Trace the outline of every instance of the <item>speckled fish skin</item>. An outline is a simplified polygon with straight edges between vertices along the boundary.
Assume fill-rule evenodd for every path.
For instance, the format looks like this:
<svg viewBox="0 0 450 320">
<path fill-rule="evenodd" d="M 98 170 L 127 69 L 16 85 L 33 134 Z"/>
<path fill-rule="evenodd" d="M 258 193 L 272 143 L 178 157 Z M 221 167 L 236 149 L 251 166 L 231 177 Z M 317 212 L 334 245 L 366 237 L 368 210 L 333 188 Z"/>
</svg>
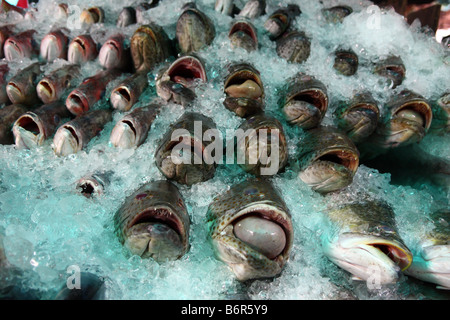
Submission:
<svg viewBox="0 0 450 320">
<path fill-rule="evenodd" d="M 299 149 L 297 158 L 299 167 L 301 180 L 308 184 L 316 191 L 322 193 L 326 193 L 336 191 L 343 188 L 351 183 L 359 165 L 359 152 L 353 142 L 348 138 L 346 134 L 335 128 L 331 127 L 318 127 L 307 131 L 304 138 L 299 143 Z M 321 172 L 316 172 L 317 170 L 324 171 L 329 169 L 332 170 L 328 179 L 317 184 L 311 182 L 314 177 L 310 174 L 317 174 L 320 176 Z M 310 176 L 302 176 L 303 172 Z"/>
<path fill-rule="evenodd" d="M 125 148 L 138 147 L 146 140 L 149 130 L 161 107 L 161 104 L 153 103 L 145 107 L 136 108 L 130 113 L 126 115 L 120 120 L 116 124 L 111 133 L 110 140 L 114 146 Z"/>
<path fill-rule="evenodd" d="M 120 83 L 117 87 L 112 90 L 110 98 L 110 102 L 113 108 L 119 110 L 123 111 L 127 111 L 131 109 L 134 104 L 139 100 L 139 98 L 143 92 L 149 85 L 147 73 L 145 72 L 139 72 L 133 74 Z"/>
<path fill-rule="evenodd" d="M 238 97 L 233 97 L 227 94 L 223 104 L 229 110 L 234 112 L 240 117 L 248 117 L 259 113 L 264 110 L 265 96 L 263 83 L 261 79 L 260 72 L 251 64 L 244 62 L 238 62 L 236 63 L 232 63 L 227 67 L 224 83 L 224 91 L 226 91 L 231 85 L 244 83 L 245 81 L 250 80 L 254 82 L 258 86 L 261 91 L 261 95 L 257 98 L 249 97 L 242 95 Z"/>
<path fill-rule="evenodd" d="M 43 65 L 43 63 L 36 62 L 21 70 L 17 72 L 17 74 L 10 79 L 6 87 L 7 93 L 10 101 L 15 104 L 22 104 L 30 106 L 39 103 L 39 100 L 36 89 L 37 84 L 40 80 L 40 77 L 42 73 L 41 68 Z"/>
<path fill-rule="evenodd" d="M 204 149 L 213 142 L 203 142 L 203 137 L 206 131 L 210 129 L 217 129 L 214 121 L 210 118 L 198 113 L 187 112 L 175 123 L 173 124 L 163 137 L 155 154 L 156 164 L 159 170 L 168 178 L 182 184 L 190 185 L 211 179 L 214 175 L 217 163 L 206 164 L 205 160 Z M 195 150 L 191 154 L 191 161 L 187 164 L 181 163 L 176 165 L 171 159 L 172 149 L 180 142 L 172 140 L 172 133 L 178 129 L 186 129 L 190 136 L 175 136 L 174 138 L 184 138 L 191 141 L 191 149 Z M 195 136 L 195 122 L 201 122 L 201 133 L 201 137 Z M 197 164 L 194 159 L 198 158 L 201 153 L 201 163 Z"/>
<path fill-rule="evenodd" d="M 19 148 L 33 148 L 42 145 L 46 139 L 53 135 L 64 119 L 68 119 L 72 116 L 65 106 L 63 102 L 59 101 L 56 101 L 49 104 L 46 104 L 32 111 L 28 111 L 19 117 L 15 122 L 13 126 L 13 132 L 16 146 Z"/>
<path fill-rule="evenodd" d="M 188 252 L 189 248 L 190 218 L 184 200 L 176 186 L 168 181 L 162 180 L 148 183 L 139 188 L 126 198 L 123 204 L 114 216 L 114 223 L 115 229 L 121 243 L 133 252 L 134 251 L 142 257 L 147 258 L 151 257 L 157 261 L 172 260 L 179 259 Z M 158 241 L 158 238 L 151 239 L 152 234 L 149 235 L 144 232 L 141 234 L 145 239 L 139 239 L 139 234 L 132 233 L 134 229 L 141 225 L 146 225 L 149 223 L 158 223 L 166 226 L 176 232 L 180 240 L 179 247 L 172 251 L 164 251 L 164 247 L 159 248 L 156 252 L 151 252 L 152 241 Z"/>
<path fill-rule="evenodd" d="M 331 261 L 361 280 L 368 280 L 375 272 L 380 285 L 397 282 L 400 271 L 406 270 L 412 263 L 412 254 L 399 235 L 396 225 L 394 211 L 386 204 L 374 201 L 360 201 L 328 209 L 326 215 L 331 223 L 331 232 L 322 234 L 322 246 L 325 254 Z"/>
<path fill-rule="evenodd" d="M 39 97 L 41 101 L 47 104 L 56 101 L 60 99 L 65 91 L 69 88 L 73 87 L 76 82 L 80 79 L 81 75 L 81 70 L 79 65 L 69 64 L 53 71 L 42 78 L 39 82 L 36 88 Z"/>
<path fill-rule="evenodd" d="M 9 68 L 8 64 L 0 64 L 0 105 L 2 104 L 6 104 L 10 101 L 9 100 L 6 90 L 6 85 L 7 83 L 6 78 L 8 74 L 9 70 Z"/>
<path fill-rule="evenodd" d="M 449 290 L 450 288 L 450 212 L 448 208 L 436 211 L 428 218 L 433 222 L 434 226 L 421 241 L 419 250 L 414 255 L 412 265 L 406 270 L 406 274 L 424 281 L 436 284 L 439 288 Z"/>
<path fill-rule="evenodd" d="M 435 134 L 439 135 L 443 135 L 446 133 L 450 132 L 450 92 L 446 92 L 436 101 L 432 105 L 433 117 L 429 132 Z"/>
<path fill-rule="evenodd" d="M 390 56 L 378 62 L 374 67 L 374 73 L 386 78 L 393 83 L 391 85 L 393 89 L 402 84 L 403 81 L 406 75 L 406 69 L 402 60 L 400 56 Z"/>
<path fill-rule="evenodd" d="M 4 54 L 7 61 L 15 61 L 20 60 L 24 58 L 30 58 L 37 54 L 38 54 L 38 46 L 34 38 L 37 31 L 35 30 L 28 30 L 11 36 L 5 41 L 3 51 L 4 49 Z"/>
<path fill-rule="evenodd" d="M 353 142 L 357 144 L 363 141 L 375 131 L 380 117 L 380 112 L 378 104 L 369 92 L 362 92 L 354 95 L 354 97 L 349 101 L 342 101 L 338 102 L 334 114 L 337 123 L 337 127 L 346 133 Z"/>
<path fill-rule="evenodd" d="M 384 112 L 375 131 L 368 139 L 358 146 L 361 152 L 362 159 L 370 159 L 391 149 L 406 146 L 421 141 L 430 128 L 433 116 L 431 107 L 428 101 L 420 95 L 408 90 L 404 90 L 399 94 L 393 96 L 384 108 Z M 398 113 L 405 110 L 413 110 L 421 115 L 423 123 L 422 124 L 403 117 L 399 117 Z"/>
<path fill-rule="evenodd" d="M 239 281 L 253 279 L 273 277 L 279 274 L 288 260 L 293 241 L 293 228 L 290 213 L 279 193 L 268 180 L 252 179 L 233 186 L 226 192 L 217 196 L 209 206 L 207 214 L 207 219 L 209 226 L 209 233 L 217 258 L 230 266 Z M 266 215 L 269 220 L 275 222 L 283 228 L 287 238 L 284 250 L 275 259 L 270 259 L 249 246 L 235 236 L 233 230 L 233 223 L 239 218 L 252 213 Z"/>
<path fill-rule="evenodd" d="M 338 23 L 342 23 L 345 18 L 353 12 L 353 9 L 349 6 L 343 5 L 339 5 L 330 8 L 322 9 L 322 13 L 328 23 L 332 23 L 334 24 Z"/>
<path fill-rule="evenodd" d="M 125 71 L 131 71 L 132 62 L 129 48 L 125 46 L 125 36 L 119 33 L 111 36 L 107 39 L 100 49 L 98 57 L 100 64 L 106 69 L 119 69 Z"/>
<path fill-rule="evenodd" d="M 80 115 L 88 111 L 95 103 L 101 99 L 105 92 L 107 86 L 109 82 L 117 78 L 122 73 L 116 69 L 110 70 L 104 70 L 99 72 L 95 75 L 91 77 L 85 78 L 82 82 L 78 87 L 71 91 L 66 100 L 66 106 L 71 113 L 76 116 Z"/>
<path fill-rule="evenodd" d="M 131 39 L 130 44 L 131 55 L 136 72 L 147 72 L 153 69 L 157 64 L 162 62 L 168 58 L 172 53 L 172 51 L 168 36 L 162 28 L 155 24 L 151 23 L 149 24 L 143 25 L 137 28 Z"/>
<path fill-rule="evenodd" d="M 358 68 L 359 60 L 357 55 L 351 50 L 338 49 L 335 53 L 335 59 L 333 67 L 338 73 L 347 76 L 352 76 L 357 72 Z"/>
<path fill-rule="evenodd" d="M 0 109 L 0 144 L 14 144 L 14 139 L 12 131 L 12 127 L 17 118 L 18 118 L 29 109 L 26 106 L 18 104 L 11 104 Z"/>
<path fill-rule="evenodd" d="M 105 123 L 112 121 L 112 111 L 108 109 L 99 109 L 95 110 L 91 110 L 60 126 L 56 132 L 53 141 L 53 148 L 56 155 L 61 156 L 66 156 L 77 152 L 86 147 L 90 140 L 99 134 L 103 130 Z"/>
<path fill-rule="evenodd" d="M 288 62 L 301 64 L 309 58 L 310 54 L 311 40 L 306 36 L 305 32 L 294 30 L 293 31 L 286 33 L 280 38 L 276 42 L 276 51 L 278 55 L 282 58 L 286 59 Z"/>
<path fill-rule="evenodd" d="M 54 30 L 44 36 L 44 37 L 41 41 L 40 50 L 40 54 L 41 58 L 49 62 L 53 62 L 56 59 L 67 59 L 67 56 L 69 40 L 68 38 L 62 30 Z"/>
<path fill-rule="evenodd" d="M 242 48 L 249 52 L 254 51 L 258 49 L 258 42 L 257 33 L 255 28 L 252 23 L 246 20 L 242 19 L 238 19 L 233 23 L 231 27 L 228 35 L 232 49 L 238 48 Z"/>
<path fill-rule="evenodd" d="M 187 3 L 183 8 L 184 10 L 177 21 L 176 28 L 176 36 L 179 48 L 182 53 L 189 53 L 196 52 L 213 42 L 215 35 L 215 27 L 211 19 L 196 7 L 195 3 Z"/>
<path fill-rule="evenodd" d="M 166 101 L 171 101 L 186 106 L 193 102 L 196 99 L 195 88 L 199 81 L 206 83 L 208 79 L 203 59 L 197 55 L 192 53 L 190 54 L 183 54 L 167 67 L 163 67 L 158 73 L 156 80 L 156 87 L 157 95 Z"/>
<path fill-rule="evenodd" d="M 245 132 L 248 130 L 256 130 L 256 132 L 262 129 L 267 130 L 267 137 L 268 143 L 265 147 L 267 148 L 266 152 L 269 159 L 273 154 L 272 147 L 278 147 L 278 159 L 272 159 L 274 160 L 278 160 L 278 170 L 274 171 L 273 175 L 279 172 L 286 166 L 288 158 L 288 148 L 282 124 L 276 119 L 263 114 L 259 114 L 248 118 L 245 122 L 243 122 L 239 128 Z M 238 151 L 239 153 L 239 147 L 245 148 L 241 151 L 245 156 L 245 163 L 239 165 L 243 170 L 256 176 L 260 176 L 264 173 L 263 168 L 269 168 L 272 164 L 262 164 L 259 157 L 257 162 L 253 164 L 248 161 L 251 153 L 250 148 L 255 148 L 254 145 L 257 144 L 256 152 L 261 151 L 258 149 L 262 148 L 259 143 L 258 132 L 255 137 L 246 143 L 242 143 L 242 141 L 237 141 Z M 272 146 L 271 132 L 274 130 L 279 130 L 277 145 Z"/>
<path fill-rule="evenodd" d="M 89 34 L 84 34 L 73 38 L 69 45 L 68 52 L 68 61 L 73 64 L 77 64 L 81 65 L 88 61 L 91 61 L 97 58 L 98 54 L 98 50 L 97 45 Z"/>
<path fill-rule="evenodd" d="M 300 127 L 303 129 L 310 129 L 316 127 L 320 124 L 328 109 L 329 100 L 327 90 L 324 84 L 320 81 L 312 76 L 302 73 L 300 73 L 289 79 L 285 88 L 281 89 L 280 97 L 278 103 L 284 116 L 289 123 Z M 309 109 L 308 106 L 315 107 L 314 111 Z M 301 102 L 304 101 L 304 104 L 297 104 L 297 102 Z M 316 108 L 318 110 L 314 112 Z"/>
</svg>

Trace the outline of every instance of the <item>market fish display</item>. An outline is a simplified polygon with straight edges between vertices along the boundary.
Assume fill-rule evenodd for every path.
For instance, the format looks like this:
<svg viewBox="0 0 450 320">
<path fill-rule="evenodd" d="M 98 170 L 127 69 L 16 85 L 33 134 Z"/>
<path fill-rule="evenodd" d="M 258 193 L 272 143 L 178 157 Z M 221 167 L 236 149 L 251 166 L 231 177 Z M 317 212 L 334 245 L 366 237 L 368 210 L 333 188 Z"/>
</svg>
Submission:
<svg viewBox="0 0 450 320">
<path fill-rule="evenodd" d="M 63 95 L 66 90 L 73 87 L 76 82 L 80 81 L 81 73 L 80 66 L 75 64 L 68 64 L 51 72 L 43 77 L 39 82 L 36 87 L 37 94 L 40 100 L 46 104 L 59 100 Z"/>
<path fill-rule="evenodd" d="M 71 115 L 62 101 L 56 101 L 49 104 L 46 104 L 32 111 L 28 111 L 20 116 L 15 122 L 12 129 L 14 136 L 16 146 L 20 148 L 31 148 L 42 145 L 46 139 L 50 138 L 65 119 L 69 119 Z"/>
<path fill-rule="evenodd" d="M 131 195 L 127 197 L 122 205 L 115 215 L 114 220 L 115 229 L 120 241 L 132 254 L 141 256 L 143 258 L 151 258 L 157 261 L 161 262 L 178 259 L 185 255 L 189 249 L 190 218 L 186 208 L 185 202 L 178 189 L 173 183 L 163 180 L 148 183 L 135 190 Z"/>
<path fill-rule="evenodd" d="M 156 164 L 159 170 L 168 178 L 182 184 L 190 185 L 211 179 L 214 175 L 217 164 L 206 151 L 209 149 L 208 146 L 213 145 L 211 141 L 203 141 L 203 137 L 208 129 L 215 129 L 216 126 L 213 120 L 199 113 L 187 112 L 175 123 L 171 126 L 159 143 L 155 156 Z"/>
<path fill-rule="evenodd" d="M 76 153 L 84 148 L 89 142 L 93 138 L 103 130 L 104 125 L 112 120 L 112 111 L 107 109 L 100 109 L 96 110 L 92 110 L 83 114 L 59 127 L 54 136 L 53 141 L 53 149 L 56 155 L 61 156 L 66 156 L 70 154 Z"/>
<path fill-rule="evenodd" d="M 269 181 L 252 179 L 233 186 L 226 192 L 217 196 L 208 207 L 207 218 L 209 229 L 209 233 L 215 253 L 218 259 L 224 262 L 232 269 L 238 280 L 242 281 L 253 279 L 273 277 L 280 274 L 289 257 L 293 239 L 293 228 L 290 214 L 283 200 L 278 192 Z"/>
<path fill-rule="evenodd" d="M 301 14 L 301 10 L 296 4 L 290 4 L 285 7 L 275 10 L 268 18 L 265 22 L 264 27 L 269 34 L 269 39 L 274 40 L 282 36 L 288 29 L 291 25 L 293 20 L 299 15 Z"/>
<path fill-rule="evenodd" d="M 404 272 L 409 276 L 415 277 L 424 281 L 434 283 L 440 288 L 450 290 L 450 212 L 447 208 L 432 213 L 429 218 L 433 224 L 433 228 L 426 234 L 424 238 L 421 238 L 420 245 L 418 252 L 414 254 L 413 260 L 411 266 Z"/>
<path fill-rule="evenodd" d="M 144 107 L 136 108 L 117 122 L 111 133 L 110 140 L 115 147 L 128 148 L 137 147 L 143 143 L 147 137 L 150 128 L 160 109 L 160 104 L 154 103 Z"/>
<path fill-rule="evenodd" d="M 411 264 L 413 260 L 412 254 L 400 237 L 396 225 L 394 211 L 384 203 L 373 201 L 363 201 L 346 204 L 327 210 L 326 215 L 331 223 L 330 232 L 322 234 L 322 246 L 325 254 L 331 261 L 350 273 L 357 279 L 367 281 L 371 279 L 380 285 L 392 283 L 397 281 L 401 272 L 406 270 Z"/>
<path fill-rule="evenodd" d="M 346 134 L 332 127 L 317 127 L 306 132 L 305 137 L 299 144 L 299 151 L 297 156 L 299 168 L 299 178 L 314 190 L 320 193 L 327 193 L 339 190 L 346 187 L 351 184 L 359 165 L 359 152 L 353 142 L 348 138 Z"/>
<path fill-rule="evenodd" d="M 333 67 L 339 74 L 346 76 L 351 76 L 355 74 L 358 70 L 359 60 L 357 55 L 351 50 L 338 49 L 335 53 L 335 58 L 334 62 Z"/>
</svg>

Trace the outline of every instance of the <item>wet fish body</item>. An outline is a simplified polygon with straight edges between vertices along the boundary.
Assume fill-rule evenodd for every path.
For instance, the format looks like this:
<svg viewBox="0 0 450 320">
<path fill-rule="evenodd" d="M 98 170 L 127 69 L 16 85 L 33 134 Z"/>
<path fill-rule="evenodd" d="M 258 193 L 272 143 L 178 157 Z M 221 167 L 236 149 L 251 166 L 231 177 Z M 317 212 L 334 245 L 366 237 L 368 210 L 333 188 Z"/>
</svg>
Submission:
<svg viewBox="0 0 450 320">
<path fill-rule="evenodd" d="M 148 183 L 139 188 L 126 198 L 122 206 L 116 213 L 114 217 L 114 221 L 115 229 L 121 243 L 133 254 L 141 256 L 143 258 L 152 258 L 159 262 L 178 259 L 185 255 L 189 249 L 190 218 L 187 211 L 185 203 L 178 189 L 175 185 L 168 181 L 161 180 Z"/>
<path fill-rule="evenodd" d="M 80 66 L 75 64 L 69 64 L 53 71 L 40 80 L 36 88 L 37 94 L 40 100 L 46 104 L 59 100 L 62 96 L 65 91 L 66 90 L 74 86 L 74 84 L 81 78 L 81 73 Z"/>
<path fill-rule="evenodd" d="M 139 98 L 143 92 L 149 85 L 147 73 L 145 72 L 138 72 L 140 73 L 135 73 L 127 78 L 111 91 L 110 102 L 113 108 L 119 110 L 123 111 L 127 111 L 131 109 L 134 104 L 139 100 Z"/>
<path fill-rule="evenodd" d="M 357 279 L 368 281 L 370 277 L 374 278 L 378 285 L 393 283 L 398 280 L 400 272 L 405 270 L 411 265 L 413 257 L 410 251 L 399 236 L 395 221 L 395 213 L 390 207 L 383 203 L 372 201 L 362 201 L 348 204 L 327 210 L 326 214 L 332 224 L 330 233 L 325 232 L 322 236 L 322 246 L 325 254 L 331 261 L 350 273 Z"/>
<path fill-rule="evenodd" d="M 103 129 L 105 124 L 112 120 L 112 111 L 107 109 L 99 109 L 87 112 L 66 123 L 59 127 L 55 134 L 53 141 L 53 149 L 56 155 L 61 156 L 66 156 L 70 154 L 76 153 L 86 147 L 90 140 L 100 133 Z"/>
<path fill-rule="evenodd" d="M 31 148 L 42 145 L 46 139 L 50 138 L 61 124 L 63 120 L 71 117 L 70 113 L 65 106 L 63 102 L 57 101 L 42 106 L 32 111 L 28 111 L 20 116 L 15 122 L 12 129 L 15 139 L 15 143 L 18 148 Z"/>
<path fill-rule="evenodd" d="M 42 75 L 41 69 L 42 63 L 36 62 L 21 70 L 14 76 L 10 79 L 6 87 L 6 91 L 10 101 L 14 104 L 22 104 L 30 106 L 39 103 L 39 100 L 36 89 L 36 86 L 40 79 L 41 73 Z"/>
<path fill-rule="evenodd" d="M 147 137 L 151 126 L 158 113 L 161 106 L 155 103 L 156 104 L 151 104 L 145 107 L 137 108 L 117 122 L 111 133 L 110 140 L 115 147 L 128 148 L 137 147 L 143 143 Z"/>
<path fill-rule="evenodd" d="M 289 257 L 293 239 L 293 228 L 289 211 L 277 190 L 272 185 L 268 180 L 252 179 L 233 186 L 226 192 L 217 196 L 208 207 L 207 218 L 209 229 L 209 233 L 215 253 L 218 259 L 224 262 L 231 268 L 238 280 L 243 281 L 254 279 L 273 277 L 280 274 Z"/>
<path fill-rule="evenodd" d="M 24 113 L 29 109 L 26 106 L 18 104 L 11 104 L 0 109 L 0 144 L 14 144 L 14 137 L 12 132 L 12 128 L 15 121 Z"/>
</svg>

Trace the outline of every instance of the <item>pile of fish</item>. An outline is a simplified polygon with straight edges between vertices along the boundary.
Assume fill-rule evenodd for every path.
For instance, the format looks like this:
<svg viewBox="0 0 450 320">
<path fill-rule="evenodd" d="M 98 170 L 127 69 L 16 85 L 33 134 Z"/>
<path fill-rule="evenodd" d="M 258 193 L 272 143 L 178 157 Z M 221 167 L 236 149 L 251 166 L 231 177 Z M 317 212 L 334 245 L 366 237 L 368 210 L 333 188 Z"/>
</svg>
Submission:
<svg viewBox="0 0 450 320">
<path fill-rule="evenodd" d="M 280 4 L 274 9 L 263 0 L 236 1 L 216 0 L 214 12 L 232 20 L 229 30 L 221 35 L 222 30 L 208 14 L 213 8 L 191 2 L 179 8 L 178 18 L 173 23 L 174 37 L 157 23 L 146 18 L 167 2 L 151 1 L 123 8 L 115 19 L 114 32 L 103 32 L 101 44 L 93 34 L 108 27 L 105 15 L 110 12 L 109 8 L 98 6 L 84 8 L 75 19 L 79 29 L 70 30 L 61 26 L 73 16 L 67 3 L 55 3 L 56 27 L 44 35 L 37 30 L 22 28 L 36 22 L 39 16 L 37 9 L 21 10 L 2 1 L 0 12 L 1 19 L 0 25 L 0 143 L 14 146 L 14 152 L 26 149 L 51 148 L 56 158 L 71 156 L 73 160 L 101 134 L 109 136 L 110 146 L 120 150 L 137 149 L 147 143 L 155 122 L 167 108 L 176 104 L 183 113 L 161 134 L 151 158 L 160 174 L 123 192 L 122 203 L 110 221 L 126 255 L 156 260 L 160 264 L 182 259 L 190 252 L 192 204 L 182 196 L 185 191 L 214 178 L 223 165 L 223 141 L 203 138 L 211 131 L 228 127 L 212 114 L 202 114 L 200 105 L 206 85 L 220 89 L 221 109 L 241 124 L 236 129 L 257 132 L 254 138 L 245 137 L 226 144 L 243 155 L 243 161 L 234 158 L 230 166 L 237 164 L 245 178 L 231 185 L 223 192 L 215 192 L 203 222 L 207 229 L 207 238 L 216 257 L 242 283 L 281 276 L 295 251 L 295 221 L 282 193 L 274 182 L 287 172 L 328 205 L 322 212 L 325 221 L 320 238 L 324 256 L 358 280 L 386 285 L 394 283 L 406 275 L 450 290 L 450 213 L 448 205 L 435 212 L 423 212 L 435 227 L 421 240 L 421 251 L 410 250 L 400 235 L 394 209 L 385 201 L 366 195 L 333 202 L 331 197 L 352 185 L 361 164 L 371 164 L 380 171 L 382 163 L 394 175 L 408 169 L 415 172 L 407 176 L 424 174 L 440 190 L 449 191 L 450 160 L 413 151 L 427 134 L 446 140 L 450 131 L 450 87 L 438 98 L 428 98 L 408 89 L 394 90 L 404 82 L 407 72 L 401 57 L 393 55 L 372 63 L 361 63 L 356 52 L 345 47 L 335 49 L 333 59 L 333 72 L 343 77 L 351 77 L 363 67 L 388 85 L 389 102 L 381 102 L 369 91 L 354 92 L 352 99 L 338 100 L 323 81 L 313 74 L 301 71 L 286 79 L 283 88 L 268 91 L 260 70 L 249 60 L 232 60 L 212 79 L 210 70 L 212 42 L 226 33 L 228 48 L 244 55 L 260 50 L 262 36 L 274 45 L 267 49 L 290 66 L 301 66 L 311 55 L 313 39 L 294 23 L 302 14 L 301 3 Z M 105 195 L 118 167 L 112 167 L 110 172 L 93 172 L 79 179 L 75 188 L 91 202 Z M 104 298 L 104 281 L 89 273 L 84 273 L 89 288 L 78 294 L 65 288 L 57 294 L 56 299 Z M 342 23 L 355 9 L 346 5 L 334 5 L 322 9 L 321 18 L 332 28 Z M 0 263 L 10 279 L 22 275 L 5 257 L 0 240 Z M 7 298 L 19 295 L 13 283 L 0 290 Z M 413 166 L 395 166 L 405 149 Z M 179 162 L 173 155 L 180 149 L 189 152 L 189 162 Z M 95 72 L 86 77 L 86 66 L 96 66 Z M 277 106 L 267 106 L 268 101 L 276 101 Z M 266 171 L 273 164 L 277 170 Z M 211 149 L 215 149 L 215 157 L 211 158 Z"/>
</svg>

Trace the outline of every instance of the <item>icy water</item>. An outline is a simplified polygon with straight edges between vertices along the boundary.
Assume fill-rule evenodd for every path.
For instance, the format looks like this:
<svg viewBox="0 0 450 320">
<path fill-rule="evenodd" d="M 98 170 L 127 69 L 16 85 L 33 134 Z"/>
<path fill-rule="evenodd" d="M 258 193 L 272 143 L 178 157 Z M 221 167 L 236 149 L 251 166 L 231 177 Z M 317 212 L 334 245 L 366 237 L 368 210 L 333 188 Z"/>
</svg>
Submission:
<svg viewBox="0 0 450 320">
<path fill-rule="evenodd" d="M 107 299 L 441 299 L 447 299 L 450 295 L 429 285 L 402 275 L 397 283 L 370 291 L 364 282 L 353 281 L 350 275 L 333 264 L 323 255 L 319 240 L 325 229 L 324 210 L 328 203 L 356 199 L 363 194 L 386 201 L 394 209 L 400 234 L 413 253 L 421 238 L 430 227 L 426 214 L 437 208 L 449 208 L 449 189 L 419 182 L 413 185 L 393 185 L 389 173 L 382 173 L 361 164 L 352 184 L 339 192 L 323 196 L 314 192 L 297 178 L 291 166 L 271 180 L 280 191 L 291 213 L 294 226 L 294 245 L 289 260 L 280 276 L 273 279 L 239 283 L 226 265 L 216 259 L 207 236 L 206 214 L 208 206 L 215 196 L 250 176 L 234 165 L 219 165 L 213 179 L 189 187 L 178 185 L 187 205 L 191 220 L 190 251 L 179 260 L 159 264 L 152 260 L 130 255 L 120 243 L 114 232 L 113 217 L 126 197 L 144 183 L 165 178 L 156 167 L 154 156 L 159 141 L 169 125 L 177 120 L 186 110 L 180 105 L 167 103 L 152 125 L 147 141 L 137 149 L 117 149 L 109 143 L 111 129 L 125 113 L 115 112 L 111 123 L 79 153 L 65 157 L 57 157 L 52 150 L 50 138 L 42 147 L 31 150 L 19 150 L 12 146 L 0 146 L 0 225 L 7 260 L 21 272 L 13 282 L 24 292 L 34 292 L 41 299 L 52 299 L 71 274 L 67 268 L 75 266 L 105 278 Z M 431 37 L 421 32 L 419 24 L 408 25 L 393 11 L 378 11 L 367 1 L 346 1 L 355 11 L 340 24 L 329 25 L 321 15 L 321 9 L 335 5 L 338 1 L 296 1 L 303 13 L 293 23 L 311 38 L 311 56 L 302 64 L 291 64 L 276 55 L 275 45 L 262 30 L 268 14 L 253 20 L 258 32 L 259 50 L 249 53 L 241 49 L 231 50 L 228 33 L 232 18 L 214 11 L 214 0 L 196 1 L 198 7 L 212 19 L 216 28 L 216 36 L 212 44 L 198 53 L 206 62 L 208 81 L 197 89 L 197 99 L 191 109 L 212 118 L 222 132 L 236 128 L 244 121 L 223 107 L 223 69 L 229 62 L 244 60 L 251 63 L 260 71 L 266 95 L 266 112 L 283 121 L 277 105 L 278 93 L 290 77 L 301 71 L 313 75 L 326 85 L 331 103 L 323 124 L 332 124 L 333 101 L 350 98 L 355 90 L 367 89 L 383 104 L 393 93 L 408 88 L 431 100 L 436 99 L 449 89 L 450 77 L 449 53 Z M 390 54 L 401 55 L 407 71 L 403 84 L 394 90 L 383 80 L 372 74 L 368 64 Z M 122 6 L 136 4 L 131 1 L 121 1 L 111 8 L 111 1 L 67 1 L 82 8 L 97 4 L 106 10 L 105 24 L 92 26 L 91 33 L 100 41 L 116 30 L 115 23 Z M 145 18 L 162 26 L 171 39 L 175 38 L 175 24 L 185 1 L 163 1 L 158 6 L 146 12 Z M 102 196 L 87 198 L 77 193 L 76 184 L 81 177 L 93 172 L 110 172 L 110 181 Z M 333 52 L 339 47 L 351 48 L 358 56 L 361 64 L 353 77 L 338 75 L 333 68 Z M 40 1 L 35 21 L 23 21 L 17 25 L 25 30 L 31 26 L 42 36 L 61 21 L 52 21 L 54 1 Z M 449 134 L 441 136 L 427 136 L 420 144 L 425 151 L 450 161 Z M 297 146 L 304 134 L 302 130 L 293 128 L 283 122 L 289 145 L 289 162 L 294 163 Z M 147 105 L 156 95 L 154 81 L 158 66 L 149 76 L 150 85 L 135 107 Z M 94 74 L 101 68 L 96 60 L 83 66 L 85 76 Z M 295 1 L 267 1 L 269 14 L 278 7 Z M 109 108 L 107 94 L 94 108 Z M 129 37 L 137 26 L 129 26 L 124 31 Z M 54 69 L 63 60 L 43 68 Z M 118 80 L 108 86 L 108 90 L 112 89 Z"/>
</svg>

